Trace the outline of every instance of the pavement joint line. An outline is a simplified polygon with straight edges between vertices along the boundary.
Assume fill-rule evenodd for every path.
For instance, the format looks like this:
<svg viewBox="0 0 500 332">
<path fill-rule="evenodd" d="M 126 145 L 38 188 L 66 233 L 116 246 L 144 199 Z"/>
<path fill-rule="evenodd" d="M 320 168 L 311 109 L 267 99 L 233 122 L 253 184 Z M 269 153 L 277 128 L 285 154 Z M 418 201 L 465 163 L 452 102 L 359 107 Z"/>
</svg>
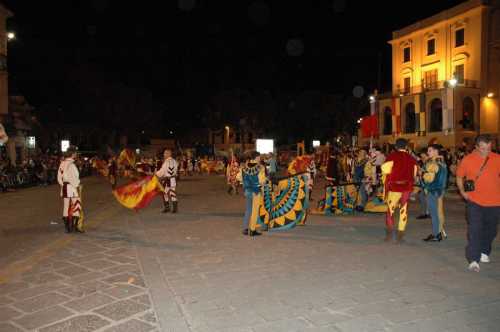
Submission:
<svg viewBox="0 0 500 332">
<path fill-rule="evenodd" d="M 184 321 L 188 330 L 192 332 L 192 324 L 190 321 L 188 312 L 186 313 L 181 304 L 172 286 L 168 280 L 165 276 L 165 272 L 162 267 L 162 265 L 158 259 L 158 257 L 154 257 L 154 261 L 156 265 L 160 271 L 162 280 L 167 289 L 173 296 L 174 301 L 176 306 Z M 136 222 L 135 224 L 140 228 L 138 230 L 141 234 L 142 240 L 148 240 L 148 237 L 144 227 L 144 223 L 138 214 L 132 215 Z M 161 330 L 168 327 L 167 321 L 162 323 L 163 317 L 160 317 L 158 309 L 153 297 L 150 297 L 151 301 L 151 306 L 156 314 L 158 321 L 158 325 Z M 143 276 L 147 283 L 148 276 L 145 273 L 142 265 L 141 256 L 137 248 L 137 246 L 134 242 L 134 245 L 137 255 L 138 262 Z M 129 225 L 130 216 L 126 222 L 127 228 L 131 227 Z M 146 250 L 150 251 L 153 249 L 148 249 Z"/>
<path fill-rule="evenodd" d="M 66 236 L 55 241 L 37 250 L 30 256 L 24 259 L 16 261 L 8 265 L 0 271 L 0 285 L 6 283 L 14 277 L 22 273 L 27 271 L 41 261 L 53 255 L 58 250 L 68 245 L 77 238 L 74 236 Z M 113 215 L 118 213 L 120 211 L 116 209 L 107 210 L 104 206 L 102 210 L 95 213 L 91 221 L 86 223 L 86 228 L 98 226 Z"/>
</svg>

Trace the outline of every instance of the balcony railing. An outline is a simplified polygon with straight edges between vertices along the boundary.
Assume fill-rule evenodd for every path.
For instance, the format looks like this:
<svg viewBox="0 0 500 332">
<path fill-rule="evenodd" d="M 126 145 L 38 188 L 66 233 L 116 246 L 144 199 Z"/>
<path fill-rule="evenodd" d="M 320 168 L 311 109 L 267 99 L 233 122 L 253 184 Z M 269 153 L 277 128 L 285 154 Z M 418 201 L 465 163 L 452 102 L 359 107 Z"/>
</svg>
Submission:
<svg viewBox="0 0 500 332">
<path fill-rule="evenodd" d="M 390 91 L 383 93 L 377 95 L 377 99 L 386 99 L 394 97 L 404 96 L 417 94 L 430 91 L 443 89 L 450 86 L 448 81 L 436 81 L 425 84 L 412 86 L 407 89 L 399 89 L 395 91 Z M 479 81 L 473 80 L 464 80 L 464 83 L 457 83 L 456 86 L 458 88 L 480 88 Z"/>
</svg>

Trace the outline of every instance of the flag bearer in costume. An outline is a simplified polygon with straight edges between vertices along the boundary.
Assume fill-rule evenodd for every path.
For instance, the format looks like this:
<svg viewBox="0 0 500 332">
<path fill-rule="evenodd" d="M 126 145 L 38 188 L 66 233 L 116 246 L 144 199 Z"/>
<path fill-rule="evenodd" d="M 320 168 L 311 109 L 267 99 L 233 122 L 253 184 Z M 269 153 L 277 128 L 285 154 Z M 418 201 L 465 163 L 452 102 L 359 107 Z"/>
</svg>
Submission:
<svg viewBox="0 0 500 332">
<path fill-rule="evenodd" d="M 110 182 L 112 186 L 112 189 L 115 189 L 117 183 L 118 169 L 117 161 L 115 156 L 110 156 L 109 160 L 108 161 L 108 170 L 109 168 L 108 177 Z"/>
<path fill-rule="evenodd" d="M 422 179 L 423 177 L 423 187 L 427 200 L 427 206 L 430 212 L 432 223 L 432 234 L 423 240 L 427 242 L 434 242 L 443 240 L 446 236 L 443 229 L 444 223 L 443 199 L 447 183 L 447 167 L 442 158 L 440 158 L 439 153 L 441 146 L 434 144 L 428 147 L 428 151 L 427 153 L 429 158 L 424 165 Z"/>
<path fill-rule="evenodd" d="M 229 186 L 228 191 L 229 194 L 238 194 L 238 186 L 239 182 L 238 179 L 238 175 L 240 171 L 239 164 L 237 159 L 233 154 L 230 161 L 228 165 L 226 174 L 228 186 Z"/>
<path fill-rule="evenodd" d="M 394 223 L 394 217 L 395 211 L 398 206 L 400 215 L 397 234 L 397 243 L 402 242 L 408 218 L 408 203 L 414 184 L 414 178 L 417 173 L 417 167 L 416 160 L 406 151 L 407 145 L 407 140 L 401 138 L 396 140 L 396 151 L 389 154 L 384 164 L 382 164 L 381 170 L 384 177 L 385 194 L 385 198 L 388 208 L 386 215 L 386 234 L 385 241 L 387 242 L 393 239 Z"/>
<path fill-rule="evenodd" d="M 83 225 L 79 222 L 81 211 L 81 204 L 79 190 L 80 182 L 78 169 L 75 163 L 77 152 L 75 147 L 71 146 L 65 153 L 65 157 L 59 166 L 57 178 L 58 182 L 61 187 L 61 196 L 63 199 L 63 220 L 66 233 L 71 233 L 73 231 L 83 233 Z"/>
<path fill-rule="evenodd" d="M 308 185 L 309 199 L 312 200 L 312 192 L 314 184 L 315 176 L 316 178 L 317 171 L 314 159 L 314 155 L 312 155 L 311 158 L 311 160 L 307 166 L 307 169 L 306 169 L 308 176 Z"/>
<path fill-rule="evenodd" d="M 177 213 L 178 203 L 176 193 L 176 178 L 178 174 L 178 165 L 177 161 L 173 158 L 171 150 L 167 149 L 164 152 L 164 160 L 162 165 L 160 169 L 156 172 L 156 176 L 160 178 L 165 190 L 163 197 L 164 206 L 163 213 L 167 213 L 170 212 L 170 202 L 172 202 L 172 213 Z"/>
<path fill-rule="evenodd" d="M 262 197 L 261 186 L 266 182 L 265 169 L 261 164 L 257 153 L 255 152 L 247 162 L 246 162 L 241 171 L 242 175 L 244 191 L 246 202 L 246 206 L 243 224 L 243 234 L 246 235 L 255 236 L 262 235 L 256 229 Z"/>
</svg>

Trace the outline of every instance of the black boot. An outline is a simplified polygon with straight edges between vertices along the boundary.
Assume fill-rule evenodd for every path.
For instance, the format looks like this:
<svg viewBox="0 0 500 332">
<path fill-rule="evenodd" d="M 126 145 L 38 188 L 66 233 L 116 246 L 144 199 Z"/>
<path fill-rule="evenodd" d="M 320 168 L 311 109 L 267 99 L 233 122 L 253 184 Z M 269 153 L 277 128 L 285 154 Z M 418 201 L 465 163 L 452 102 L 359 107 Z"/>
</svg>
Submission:
<svg viewBox="0 0 500 332">
<path fill-rule="evenodd" d="M 162 213 L 166 213 L 170 212 L 170 206 L 168 201 L 164 201 L 164 208 L 162 212 Z"/>
<path fill-rule="evenodd" d="M 178 203 L 179 202 L 175 201 L 173 202 L 172 203 L 173 206 L 172 213 L 177 213 L 178 211 Z"/>
<path fill-rule="evenodd" d="M 65 233 L 70 233 L 69 222 L 68 217 L 63 217 L 63 220 L 65 228 Z"/>
<path fill-rule="evenodd" d="M 254 236 L 258 236 L 262 235 L 262 234 L 254 230 L 253 231 L 249 231 L 249 236 L 254 237 Z"/>
<path fill-rule="evenodd" d="M 66 232 L 71 233 L 73 232 L 73 222 L 71 218 L 69 217 L 65 218 L 67 219 L 68 229 L 67 227 L 68 231 Z"/>
<path fill-rule="evenodd" d="M 393 230 L 391 229 L 386 229 L 386 235 L 384 239 L 385 242 L 389 242 L 392 241 L 393 237 Z"/>
<path fill-rule="evenodd" d="M 78 227 L 79 217 L 73 217 L 73 230 L 76 232 L 80 233 L 84 233 L 83 229 L 80 230 Z"/>
</svg>

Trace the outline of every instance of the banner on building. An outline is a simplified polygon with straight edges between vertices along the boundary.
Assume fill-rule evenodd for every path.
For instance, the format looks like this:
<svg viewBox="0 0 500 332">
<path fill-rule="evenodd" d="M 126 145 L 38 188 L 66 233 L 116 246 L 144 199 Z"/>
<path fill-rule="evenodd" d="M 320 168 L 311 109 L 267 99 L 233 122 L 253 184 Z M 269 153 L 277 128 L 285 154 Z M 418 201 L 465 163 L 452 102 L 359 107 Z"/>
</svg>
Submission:
<svg viewBox="0 0 500 332">
<path fill-rule="evenodd" d="M 366 116 L 362 118 L 361 123 L 361 130 L 363 138 L 373 137 L 378 136 L 379 129 L 378 124 L 378 120 L 376 115 L 369 115 L 371 116 Z"/>
</svg>

